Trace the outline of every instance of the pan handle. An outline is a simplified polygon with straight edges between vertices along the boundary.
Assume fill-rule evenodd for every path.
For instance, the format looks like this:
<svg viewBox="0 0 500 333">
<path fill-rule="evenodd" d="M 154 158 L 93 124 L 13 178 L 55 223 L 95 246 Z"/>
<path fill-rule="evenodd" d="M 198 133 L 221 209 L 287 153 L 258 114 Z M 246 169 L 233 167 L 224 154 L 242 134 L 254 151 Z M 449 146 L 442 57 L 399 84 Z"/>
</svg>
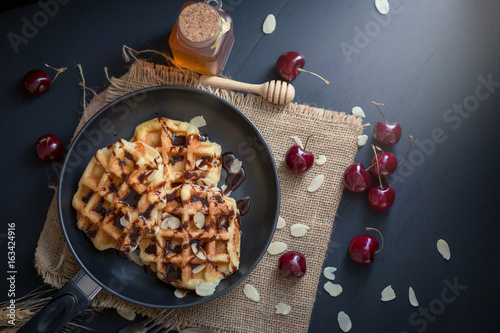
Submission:
<svg viewBox="0 0 500 333">
<path fill-rule="evenodd" d="M 56 333 L 70 321 L 88 307 L 97 293 L 101 290 L 101 287 L 88 276 L 82 269 L 72 280 L 67 282 L 54 296 L 51 301 L 24 325 L 18 331 L 18 333 Z"/>
</svg>

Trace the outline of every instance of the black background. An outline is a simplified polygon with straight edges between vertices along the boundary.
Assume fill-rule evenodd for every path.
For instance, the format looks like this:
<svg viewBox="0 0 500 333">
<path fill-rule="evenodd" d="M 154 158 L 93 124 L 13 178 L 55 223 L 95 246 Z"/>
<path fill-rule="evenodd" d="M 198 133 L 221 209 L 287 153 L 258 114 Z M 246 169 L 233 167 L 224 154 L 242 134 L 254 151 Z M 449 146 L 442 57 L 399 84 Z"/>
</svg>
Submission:
<svg viewBox="0 0 500 333">
<path fill-rule="evenodd" d="M 367 115 L 366 122 L 373 124 L 382 119 L 370 101 L 383 102 L 386 117 L 403 125 L 403 140 L 391 150 L 401 158 L 407 149 L 409 133 L 416 138 L 409 161 L 388 181 L 397 189 L 396 203 L 388 213 L 377 213 L 370 210 L 364 196 L 345 193 L 336 218 L 325 265 L 338 267 L 335 283 L 341 284 L 344 290 L 338 298 L 332 298 L 321 288 L 327 280 L 321 276 L 309 332 L 340 332 L 336 320 L 337 311 L 345 311 L 353 321 L 352 332 L 492 332 L 500 330 L 496 303 L 500 290 L 498 282 L 500 253 L 498 242 L 500 230 L 497 206 L 500 202 L 499 188 L 500 142 L 498 138 L 500 94 L 500 2 L 496 0 L 391 1 L 391 11 L 386 17 L 377 13 L 372 1 L 227 0 L 223 6 L 234 19 L 236 41 L 224 73 L 237 80 L 254 83 L 275 79 L 274 66 L 277 56 L 292 49 L 304 53 L 307 69 L 320 73 L 332 82 L 328 87 L 314 77 L 301 74 L 294 82 L 298 102 L 350 113 L 353 106 L 360 105 Z M 168 37 L 183 1 L 68 1 L 44 21 L 41 6 L 37 3 L 0 12 L 0 93 L 2 170 L 0 253 L 7 253 L 7 223 L 16 222 L 16 296 L 21 296 L 42 284 L 33 267 L 34 251 L 53 193 L 49 186 L 58 182 L 50 164 L 39 163 L 34 152 L 34 144 L 41 135 L 52 132 L 68 145 L 83 109 L 78 64 L 82 65 L 87 86 L 99 91 L 106 87 L 105 66 L 111 76 L 120 76 L 128 68 L 121 56 L 122 45 L 168 52 Z M 347 244 L 354 236 L 363 233 L 366 226 L 378 227 L 385 236 L 385 247 L 370 267 L 357 266 L 346 255 Z M 24 93 L 20 84 L 25 72 L 42 67 L 44 63 L 69 68 L 56 82 L 49 92 L 33 99 Z M 128 323 L 113 311 L 104 311 L 97 316 L 82 318 L 82 323 L 100 332 L 114 332 Z M 23 37 L 23 25 L 35 21 L 39 25 L 16 50 L 8 39 L 13 33 Z M 262 22 L 269 13 L 275 14 L 278 24 L 272 35 L 262 35 Z M 452 259 L 444 261 L 435 248 L 439 237 L 450 243 Z M 398 297 L 387 304 L 380 301 L 380 291 L 391 283 Z M 359 150 L 356 161 L 368 164 L 372 154 L 368 144 Z M 406 299 L 409 285 L 415 289 L 421 308 L 413 308 Z M 7 283 L 2 272 L 0 300 L 7 300 Z M 0 271 L 6 272 L 7 256 L 1 256 Z M 463 116 L 448 110 L 465 105 Z M 448 283 L 466 287 L 451 293 Z M 372 125 L 365 130 L 372 141 Z M 485 79 L 495 83 L 487 89 Z"/>
</svg>

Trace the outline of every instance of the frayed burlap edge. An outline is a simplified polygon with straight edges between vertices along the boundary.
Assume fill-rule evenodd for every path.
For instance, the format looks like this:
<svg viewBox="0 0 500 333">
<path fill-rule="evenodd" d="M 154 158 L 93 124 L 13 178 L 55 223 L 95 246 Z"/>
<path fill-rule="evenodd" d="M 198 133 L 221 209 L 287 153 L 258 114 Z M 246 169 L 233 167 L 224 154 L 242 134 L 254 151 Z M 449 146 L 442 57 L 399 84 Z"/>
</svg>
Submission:
<svg viewBox="0 0 500 333">
<path fill-rule="evenodd" d="M 332 123 L 340 123 L 352 128 L 353 133 L 358 135 L 352 135 L 349 153 L 353 160 L 357 147 L 356 137 L 361 134 L 363 125 L 361 119 L 344 113 L 295 103 L 280 107 L 269 103 L 260 97 L 252 94 L 200 86 L 198 74 L 176 67 L 170 59 L 166 57 L 167 65 L 158 65 L 138 58 L 140 54 L 157 51 L 146 51 L 138 52 L 124 46 L 123 53 L 125 61 L 133 61 L 129 68 L 128 72 L 119 78 L 110 77 L 106 68 L 105 72 L 110 84 L 104 91 L 94 97 L 90 103 L 86 105 L 84 96 L 84 112 L 75 132 L 75 135 L 92 116 L 108 103 L 128 93 L 141 89 L 155 86 L 172 85 L 193 87 L 210 92 L 226 100 L 241 109 L 252 109 L 274 114 L 278 118 L 285 116 L 290 119 L 318 121 Z M 38 243 L 35 255 L 35 267 L 46 283 L 59 288 L 76 274 L 80 268 L 68 247 L 63 236 L 58 218 L 57 205 L 57 191 L 50 206 L 45 225 Z M 103 290 L 94 299 L 93 306 L 99 307 L 132 310 L 146 316 L 156 316 L 159 310 L 137 306 L 122 300 Z M 233 333 L 241 331 L 235 328 L 223 328 L 210 325 L 206 327 L 219 332 Z M 193 325 L 199 325 L 198 321 L 185 318 L 178 325 L 178 329 Z M 83 91 L 87 91 L 84 80 L 82 80 Z M 42 260 L 50 256 L 52 261 Z M 52 235 L 58 235 L 59 239 L 54 239 Z M 56 246 L 47 247 L 48 242 Z M 324 244 L 324 253 L 328 245 Z"/>
</svg>

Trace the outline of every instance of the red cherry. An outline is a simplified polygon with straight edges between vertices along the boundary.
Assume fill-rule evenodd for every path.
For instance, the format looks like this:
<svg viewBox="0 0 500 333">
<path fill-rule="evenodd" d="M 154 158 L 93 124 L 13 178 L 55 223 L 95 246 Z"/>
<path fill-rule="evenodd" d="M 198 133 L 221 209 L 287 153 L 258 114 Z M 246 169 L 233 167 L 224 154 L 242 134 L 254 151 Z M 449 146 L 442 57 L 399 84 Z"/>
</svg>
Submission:
<svg viewBox="0 0 500 333">
<path fill-rule="evenodd" d="M 41 162 L 46 162 L 56 160 L 62 157 L 64 152 L 63 145 L 60 139 L 56 135 L 52 134 L 47 134 L 42 136 L 37 140 L 36 145 L 36 153 Z"/>
<path fill-rule="evenodd" d="M 387 146 L 393 145 L 397 143 L 401 139 L 402 130 L 400 124 L 396 122 L 388 122 L 378 106 L 384 104 L 373 102 L 370 103 L 375 105 L 381 114 L 384 119 L 384 122 L 377 122 L 374 127 L 374 135 L 375 139 L 380 145 Z"/>
<path fill-rule="evenodd" d="M 371 167 L 370 171 L 374 177 L 378 177 L 380 171 L 380 178 L 384 179 L 390 176 L 396 169 L 398 165 L 397 159 L 396 159 L 395 155 L 389 152 L 378 152 L 376 157 L 374 156 L 371 161 Z M 378 168 L 376 164 L 378 159 Z"/>
<path fill-rule="evenodd" d="M 305 172 L 311 168 L 314 162 L 314 156 L 311 152 L 305 151 L 305 147 L 303 150 L 299 145 L 295 145 L 290 147 L 286 154 L 285 159 L 285 163 L 290 170 L 294 174 L 301 174 Z M 307 146 L 307 141 L 305 146 Z"/>
<path fill-rule="evenodd" d="M 365 170 L 364 166 L 360 163 L 353 163 L 346 169 L 344 174 L 343 181 L 345 187 L 350 191 L 354 193 L 361 193 L 367 190 L 372 186 L 373 180 L 370 174 Z"/>
<path fill-rule="evenodd" d="M 377 122 L 374 127 L 374 136 L 376 141 L 381 145 L 386 146 L 390 146 L 395 144 L 399 141 L 401 137 L 402 131 L 400 124 L 396 122 Z"/>
<path fill-rule="evenodd" d="M 373 237 L 368 235 L 360 235 L 353 238 L 350 243 L 348 249 L 349 255 L 353 261 L 361 265 L 369 265 L 373 263 L 374 259 L 374 255 L 383 249 L 377 250 L 379 248 L 379 244 L 377 240 Z M 377 229 L 371 228 L 366 228 L 367 231 L 371 230 L 375 230 L 380 234 L 382 241 L 382 248 L 383 246 L 383 238 L 381 234 Z"/>
<path fill-rule="evenodd" d="M 38 96 L 44 93 L 50 89 L 51 85 L 51 80 L 48 74 L 44 71 L 39 69 L 29 71 L 24 77 L 23 80 L 23 85 L 25 90 L 29 95 L 34 96 Z"/>
<path fill-rule="evenodd" d="M 288 251 L 281 255 L 279 259 L 279 271 L 281 275 L 285 278 L 292 280 L 298 280 L 304 276 L 306 272 L 306 262 L 305 257 L 302 253 L 295 251 Z"/>
<path fill-rule="evenodd" d="M 321 79 L 327 84 L 330 82 L 328 81 L 317 74 L 303 69 L 305 63 L 305 59 L 303 55 L 298 52 L 291 51 L 283 54 L 278 58 L 276 65 L 276 69 L 279 76 L 284 80 L 289 82 L 294 80 L 301 72 L 305 72 L 313 75 Z"/>
<path fill-rule="evenodd" d="M 395 189 L 389 184 L 384 184 L 380 186 L 375 186 L 371 188 L 368 192 L 367 196 L 370 207 L 376 211 L 385 211 L 389 209 L 393 204 L 395 200 L 395 194 L 396 196 Z"/>
</svg>

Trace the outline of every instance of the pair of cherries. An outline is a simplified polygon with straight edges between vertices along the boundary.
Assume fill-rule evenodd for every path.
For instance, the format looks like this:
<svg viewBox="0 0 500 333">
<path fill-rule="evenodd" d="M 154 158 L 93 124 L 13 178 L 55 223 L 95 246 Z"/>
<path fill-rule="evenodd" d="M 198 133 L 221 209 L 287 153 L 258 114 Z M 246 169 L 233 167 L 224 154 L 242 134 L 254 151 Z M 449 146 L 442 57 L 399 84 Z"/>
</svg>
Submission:
<svg viewBox="0 0 500 333">
<path fill-rule="evenodd" d="M 39 96 L 47 92 L 58 76 L 60 74 L 66 70 L 66 68 L 55 68 L 46 64 L 46 66 L 56 71 L 57 73 L 52 81 L 50 77 L 46 72 L 40 69 L 35 69 L 28 72 L 23 78 L 23 86 L 26 93 L 34 97 Z M 50 133 L 42 136 L 37 140 L 35 148 L 37 156 L 41 162 L 48 162 L 56 160 L 62 157 L 64 153 L 64 148 L 62 142 L 56 135 Z"/>
</svg>

